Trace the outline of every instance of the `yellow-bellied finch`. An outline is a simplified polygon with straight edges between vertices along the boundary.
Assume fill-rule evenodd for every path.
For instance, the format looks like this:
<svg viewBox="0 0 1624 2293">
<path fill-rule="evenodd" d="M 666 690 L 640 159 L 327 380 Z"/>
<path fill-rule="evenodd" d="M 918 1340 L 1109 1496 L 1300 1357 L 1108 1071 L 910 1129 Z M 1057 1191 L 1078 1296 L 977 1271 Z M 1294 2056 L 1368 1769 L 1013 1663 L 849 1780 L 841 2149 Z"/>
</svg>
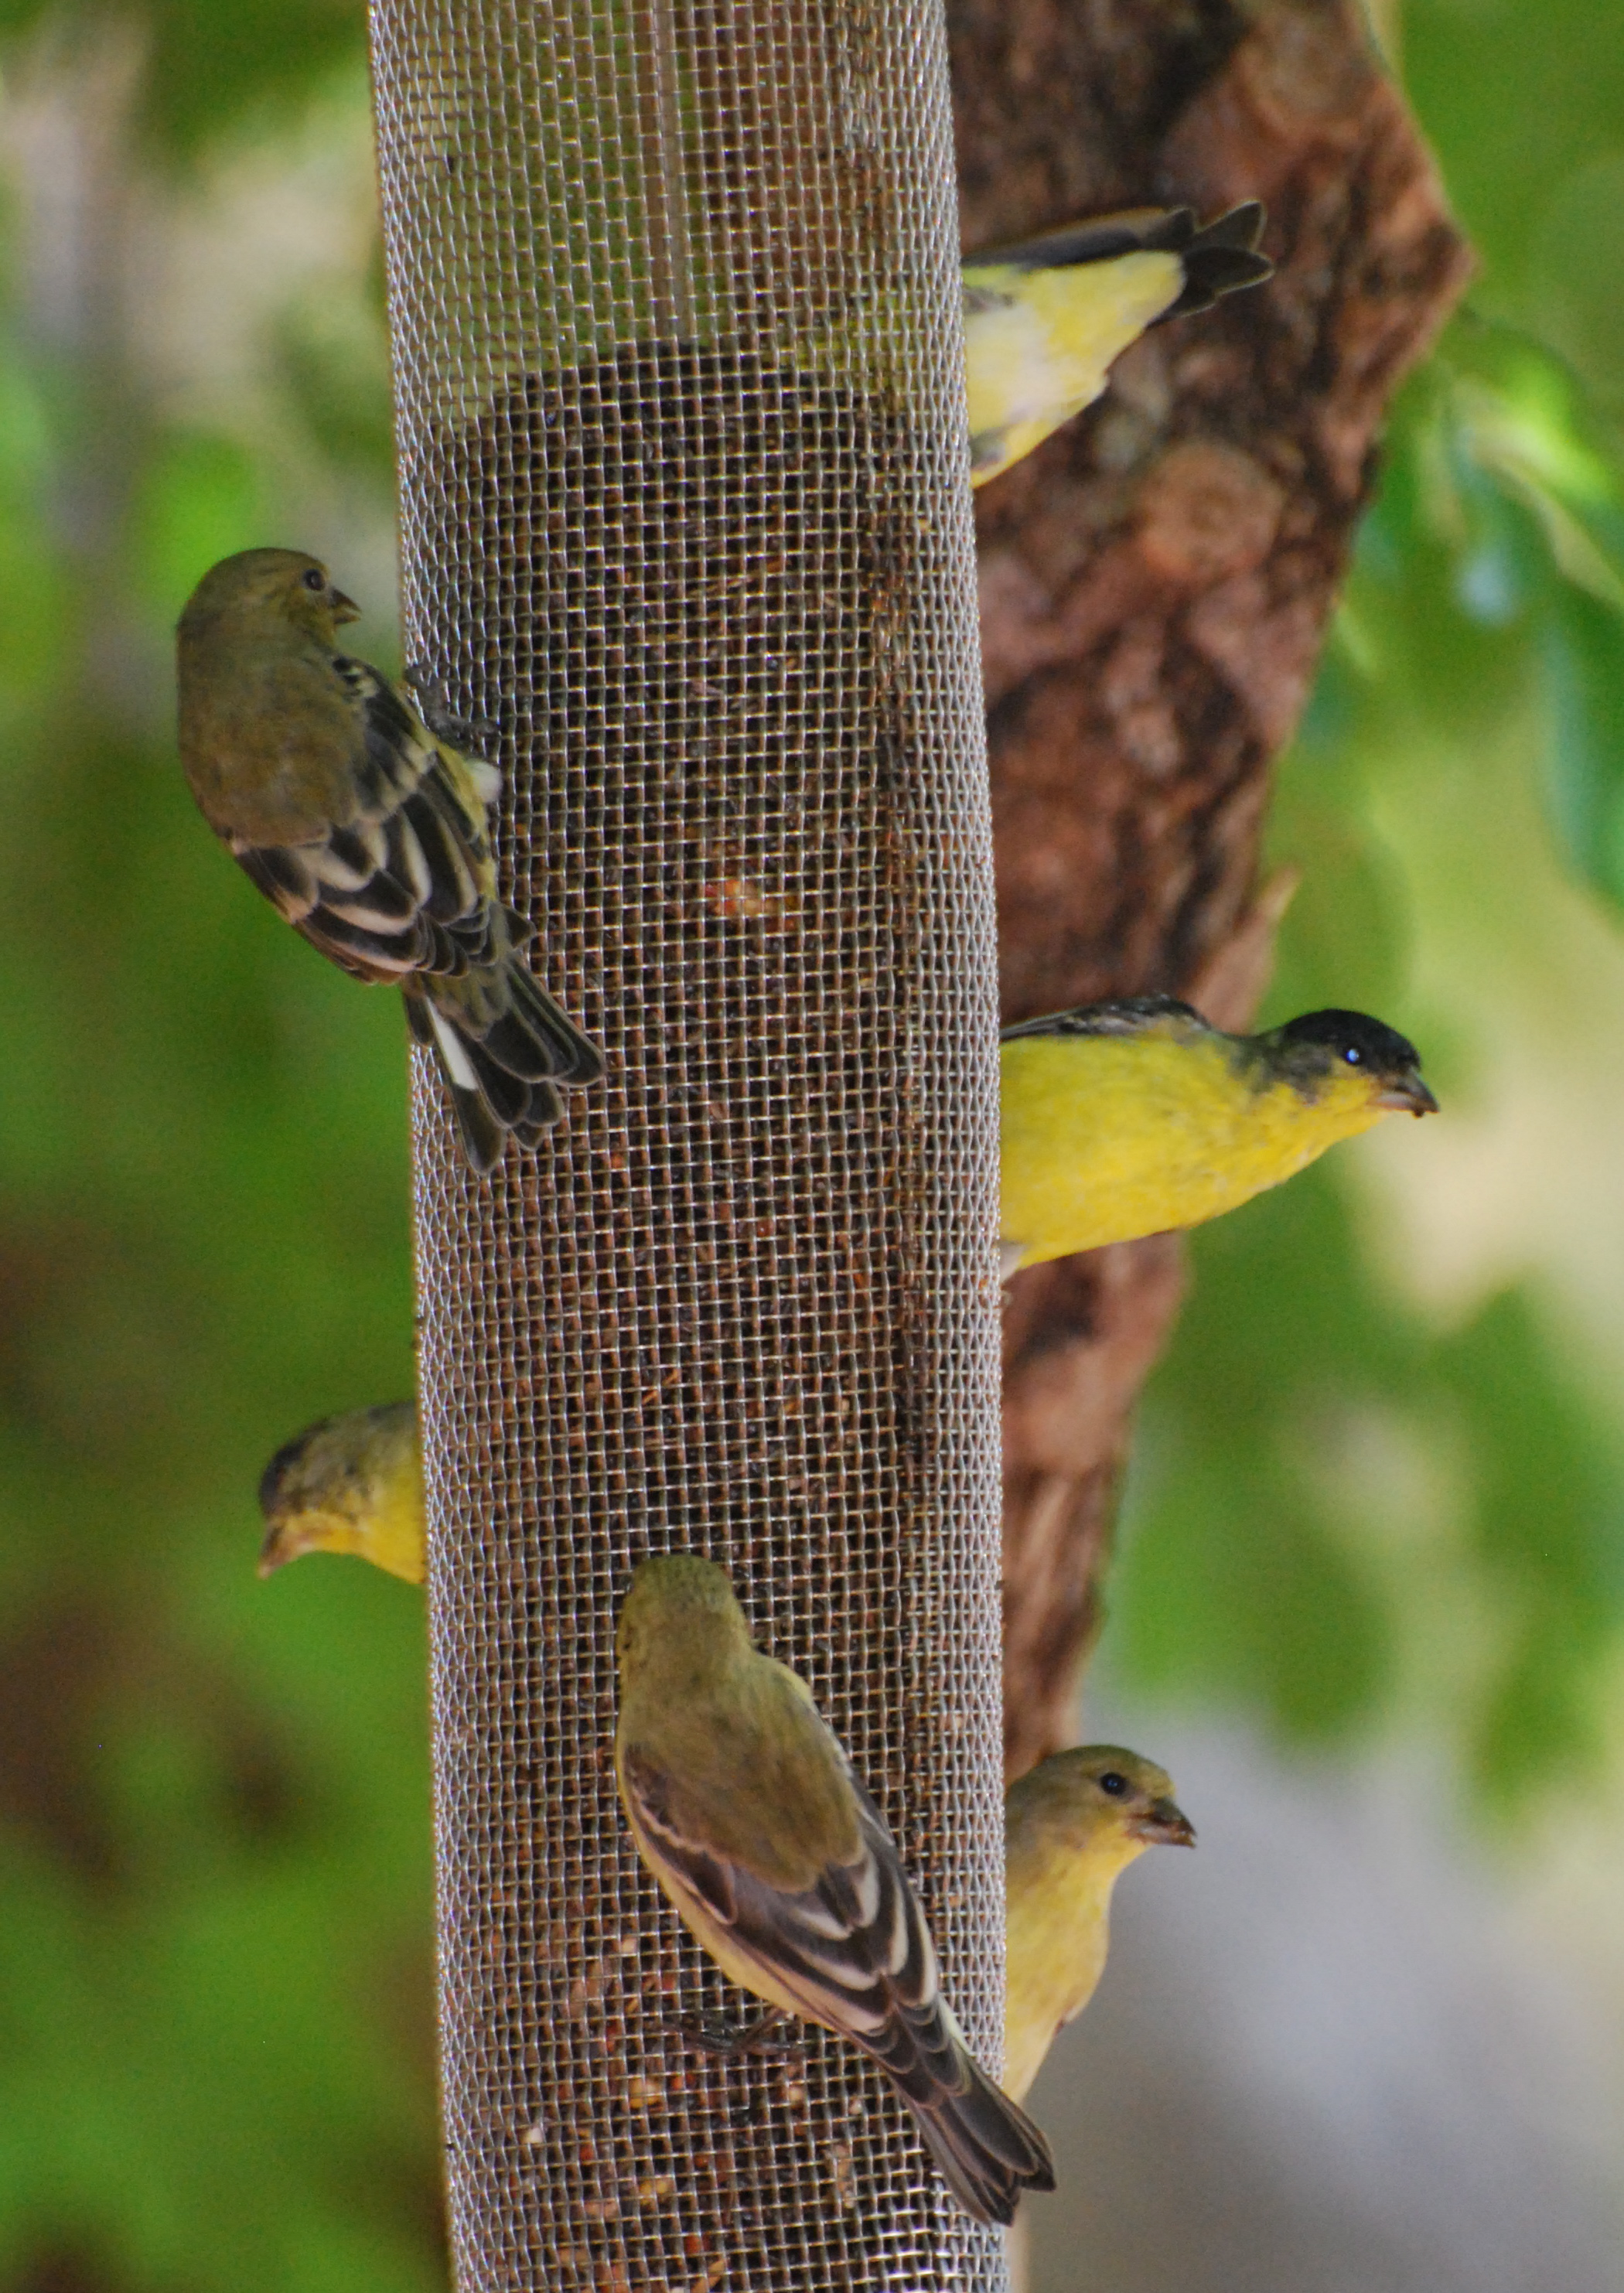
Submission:
<svg viewBox="0 0 1624 2293">
<path fill-rule="evenodd" d="M 1005 1802 L 1007 1971 L 1004 2087 L 1017 2101 L 1025 2098 L 1059 2030 L 1089 2003 L 1106 1964 L 1111 1892 L 1120 1872 L 1151 1843 L 1195 1844 L 1195 1831 L 1173 1801 L 1172 1781 L 1161 1768 L 1119 1746 L 1091 1746 L 1052 1755 L 1010 1787 Z"/>
<path fill-rule="evenodd" d="M 1003 1273 L 1109 1243 L 1204 1222 L 1294 1175 L 1338 1140 L 1367 1129 L 1394 1110 L 1418 1115 L 1437 1111 L 1412 1044 L 1368 1016 L 1335 1009 L 1311 1013 L 1256 1037 L 1230 1036 L 1213 1028 L 1186 1004 L 1156 995 L 1083 1007 L 1004 1028 L 1001 1060 L 1001 1242 Z"/>
<path fill-rule="evenodd" d="M 349 1411 L 316 1422 L 277 1451 L 263 1474 L 257 1495 L 267 1526 L 258 1568 L 264 1576 L 308 1552 L 353 1553 L 410 1583 L 422 1584 L 426 1571 L 426 1531 L 422 1457 L 415 1403 L 409 1401 Z"/>
<path fill-rule="evenodd" d="M 933 1943 L 889 1831 L 797 1674 L 758 1651 L 725 1572 L 698 1555 L 672 1553 L 639 1563 L 618 1624 L 621 1698 L 614 1754 L 622 1802 L 641 1857 L 691 1932 L 730 1978 L 784 2013 L 804 2017 L 856 2042 L 892 2079 L 961 2204 L 978 2220 L 1009 2222 L 1023 2187 L 1052 2188 L 1052 2165 L 1043 2135 L 976 2064 L 939 1990 Z"/>
<path fill-rule="evenodd" d="M 473 1168 L 489 1171 L 510 1135 L 530 1148 L 563 1113 L 558 1085 L 590 1083 L 603 1074 L 602 1056 L 532 976 L 520 953 L 532 929 L 498 898 L 485 815 L 500 775 L 434 729 L 406 692 L 337 647 L 337 628 L 358 613 L 313 556 L 266 547 L 225 558 L 204 577 L 184 608 L 178 628 L 179 748 L 191 790 L 209 823 L 257 887 L 313 944 L 358 979 L 399 984 L 414 1037 L 436 1053 Z"/>
<path fill-rule="evenodd" d="M 1026 241 L 978 253 L 965 261 L 962 271 L 972 483 L 984 485 L 1101 394 L 1113 361 L 1151 325 L 1208 309 L 1222 295 L 1266 280 L 1273 266 L 1256 250 L 1266 216 L 1256 201 L 1236 207 L 1199 231 L 1190 208 L 1136 210 L 1067 226 Z"/>
</svg>

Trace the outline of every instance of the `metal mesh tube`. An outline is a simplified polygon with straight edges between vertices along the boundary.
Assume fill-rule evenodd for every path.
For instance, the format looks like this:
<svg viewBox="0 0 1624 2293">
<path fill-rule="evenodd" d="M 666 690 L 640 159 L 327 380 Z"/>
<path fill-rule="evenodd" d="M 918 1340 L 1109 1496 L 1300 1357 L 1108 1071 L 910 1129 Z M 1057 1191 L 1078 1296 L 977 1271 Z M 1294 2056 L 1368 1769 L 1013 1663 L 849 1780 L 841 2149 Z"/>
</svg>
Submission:
<svg viewBox="0 0 1624 2293">
<path fill-rule="evenodd" d="M 499 727 L 504 884 L 540 928 L 536 968 L 606 1048 L 612 1071 L 541 1148 L 481 1184 L 464 1171 L 435 1082 L 415 1078 L 417 1224 L 428 1481 L 442 2019 L 452 2239 L 462 2287 L 925 2292 L 1004 2283 L 1000 2242 L 954 2212 L 901 2109 L 856 2052 L 814 2031 L 801 2062 L 719 2062 L 693 2053 L 670 2027 L 679 2013 L 737 2006 L 639 1868 L 613 1789 L 613 1616 L 637 1553 L 690 1546 L 727 1566 L 762 1643 L 804 1674 L 896 1829 L 942 1946 L 946 1989 L 981 2055 L 995 2066 L 1002 2001 L 995 1281 L 995 1070 L 990 854 L 967 498 L 949 116 L 938 0 L 376 0 L 374 47 L 401 458 L 408 629 L 457 710 Z"/>
</svg>

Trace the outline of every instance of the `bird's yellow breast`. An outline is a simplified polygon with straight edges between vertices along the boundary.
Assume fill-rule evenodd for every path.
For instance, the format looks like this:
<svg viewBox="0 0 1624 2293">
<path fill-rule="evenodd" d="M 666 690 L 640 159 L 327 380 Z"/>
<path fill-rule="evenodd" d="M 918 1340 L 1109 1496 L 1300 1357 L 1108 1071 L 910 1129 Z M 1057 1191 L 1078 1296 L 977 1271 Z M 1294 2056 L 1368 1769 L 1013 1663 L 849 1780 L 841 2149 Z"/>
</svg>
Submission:
<svg viewBox="0 0 1624 2293">
<path fill-rule="evenodd" d="M 325 1552 L 359 1557 L 409 1583 L 422 1584 L 426 1575 L 426 1514 L 420 1462 L 414 1457 L 408 1464 L 371 1484 L 337 1492 L 331 1503 L 307 1505 L 289 1525 L 288 1558 L 296 1552 Z"/>
<path fill-rule="evenodd" d="M 355 1548 L 378 1567 L 410 1582 L 422 1583 L 426 1574 L 426 1513 L 420 1461 L 392 1477 L 370 1520 Z"/>
<path fill-rule="evenodd" d="M 1004 2091 L 1019 2103 L 1028 2092 L 1059 2029 L 1084 2010 L 1095 1990 L 1108 1958 L 1110 1895 L 1121 1870 L 1142 1851 L 1143 1843 L 1120 1831 L 1100 1829 L 1079 1842 L 1040 1833 L 1028 1843 L 1011 1842 L 1008 1880 Z"/>
<path fill-rule="evenodd" d="M 1208 1219 L 1295 1174 L 1332 1144 L 1382 1118 L 1364 1078 L 1332 1076 L 1311 1102 L 1286 1082 L 1257 1088 L 1221 1037 L 1194 1039 L 1151 1031 L 1134 1035 L 1019 1037 L 1002 1046 L 1001 1233 L 1006 1244 L 1022 1245 L 1022 1266 Z"/>
<path fill-rule="evenodd" d="M 1025 271 L 1011 266 L 968 266 L 963 276 L 970 293 L 965 319 L 970 428 L 973 440 L 1002 437 L 994 459 L 979 450 L 975 474 L 978 483 L 1019 458 L 1100 394 L 1111 363 L 1181 293 L 1184 273 L 1178 256 L 1163 253 L 1137 252 L 1105 261 L 1053 269 Z"/>
</svg>

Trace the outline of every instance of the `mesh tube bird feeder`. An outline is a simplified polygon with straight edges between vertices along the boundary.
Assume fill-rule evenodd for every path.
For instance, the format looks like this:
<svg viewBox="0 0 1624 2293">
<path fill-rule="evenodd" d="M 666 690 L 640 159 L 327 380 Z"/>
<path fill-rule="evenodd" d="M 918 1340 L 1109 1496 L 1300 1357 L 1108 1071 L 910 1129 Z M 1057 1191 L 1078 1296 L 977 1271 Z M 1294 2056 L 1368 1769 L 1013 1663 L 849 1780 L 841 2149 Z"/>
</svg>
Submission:
<svg viewBox="0 0 1624 2293">
<path fill-rule="evenodd" d="M 995 996 L 990 858 L 974 615 L 946 50 L 935 0 L 375 1 L 374 54 L 396 384 L 409 641 L 459 712 L 495 727 L 504 889 L 539 926 L 535 968 L 606 1049 L 608 1084 L 572 1097 L 564 1125 L 482 1184 L 463 1169 L 436 1083 L 419 1071 L 414 1101 L 422 1396 L 428 1471 L 442 2025 L 452 2239 L 462 2288 L 897 2289 L 1003 2285 L 1000 2240 L 955 2212 L 900 2106 L 854 2050 L 811 2031 L 804 2058 L 716 2061 L 672 2030 L 679 2013 L 738 2008 L 638 1866 L 613 1794 L 614 1614 L 638 1553 L 691 1547 L 727 1565 L 762 1644 L 801 1672 L 894 1827 L 942 1949 L 946 1989 L 983 2060 L 998 2062 L 1003 1916 L 997 1584 Z"/>
</svg>

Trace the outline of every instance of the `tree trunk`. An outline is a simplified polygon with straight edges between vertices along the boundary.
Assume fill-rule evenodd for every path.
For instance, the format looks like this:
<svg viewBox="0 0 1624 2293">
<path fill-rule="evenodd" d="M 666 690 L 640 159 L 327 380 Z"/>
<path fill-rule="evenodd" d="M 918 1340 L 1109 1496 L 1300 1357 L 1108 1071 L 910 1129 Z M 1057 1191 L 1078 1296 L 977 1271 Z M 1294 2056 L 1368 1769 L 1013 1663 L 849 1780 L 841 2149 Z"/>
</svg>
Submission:
<svg viewBox="0 0 1624 2293">
<path fill-rule="evenodd" d="M 950 9 L 964 245 L 967 250 L 1124 206 L 1187 202 L 1206 216 L 1249 196 L 1266 201 L 1274 280 L 1200 317 L 1153 331 L 1119 361 L 1104 399 L 978 496 L 982 628 L 998 875 L 1002 987 L 1006 1020 L 1112 995 L 1164 990 L 1185 996 L 1223 1027 L 1245 1025 L 1267 983 L 1273 930 L 1290 887 L 1256 885 L 1258 841 L 1271 768 L 1306 700 L 1357 519 L 1371 490 L 1378 425 L 1390 393 L 1441 324 L 1472 267 L 1417 129 L 1371 51 L 1352 0 L 1276 0 L 1253 10 L 1209 0 L 954 0 Z M 1181 1244 L 1165 1235 L 1032 1268 L 1011 1284 L 1004 1328 L 1004 1630 L 1006 1762 L 1011 1776 L 1070 1738 L 1076 1673 L 1097 1625 L 1117 1486 L 1139 1388 L 1170 1333 L 1183 1286 Z"/>
</svg>

